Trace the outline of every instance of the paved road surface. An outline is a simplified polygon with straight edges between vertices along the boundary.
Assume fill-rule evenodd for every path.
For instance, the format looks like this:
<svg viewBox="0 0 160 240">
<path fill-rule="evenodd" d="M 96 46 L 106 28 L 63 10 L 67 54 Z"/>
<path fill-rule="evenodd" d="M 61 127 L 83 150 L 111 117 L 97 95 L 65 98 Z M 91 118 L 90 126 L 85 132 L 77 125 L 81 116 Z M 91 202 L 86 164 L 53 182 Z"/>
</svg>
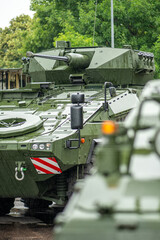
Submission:
<svg viewBox="0 0 160 240">
<path fill-rule="evenodd" d="M 11 210 L 10 214 L 3 217 L 0 217 L 0 240 L 53 240 L 53 224 L 47 224 L 37 218 L 26 216 L 24 215 L 26 211 L 26 209 L 23 204 L 23 203 L 20 202 L 20 199 L 16 199 L 14 208 Z"/>
</svg>

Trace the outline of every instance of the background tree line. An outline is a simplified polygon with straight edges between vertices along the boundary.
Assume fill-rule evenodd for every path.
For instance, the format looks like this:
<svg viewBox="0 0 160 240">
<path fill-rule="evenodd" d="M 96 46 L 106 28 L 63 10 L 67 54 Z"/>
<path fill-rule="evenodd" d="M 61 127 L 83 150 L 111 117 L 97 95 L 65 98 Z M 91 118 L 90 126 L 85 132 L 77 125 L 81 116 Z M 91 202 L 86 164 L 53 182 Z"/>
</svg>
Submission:
<svg viewBox="0 0 160 240">
<path fill-rule="evenodd" d="M 94 45 L 97 45 L 111 47 L 111 32 L 110 9 L 110 0 L 57 0 L 31 0 L 31 10 L 35 11 L 33 19 L 26 15 L 20 15 L 10 21 L 10 26 L 0 30 L 0 68 L 9 67 L 21 67 L 21 57 L 26 55 L 26 51 L 38 52 L 45 49 L 54 48 L 56 40 L 70 40 L 73 47 L 80 46 L 93 46 L 93 36 L 94 34 Z M 115 42 L 115 47 L 121 47 L 126 44 L 132 45 L 132 49 L 137 49 L 154 53 L 156 61 L 156 77 L 158 77 L 160 70 L 160 0 L 114 0 L 114 20 Z M 95 9 L 97 9 L 95 31 L 93 34 L 95 19 Z"/>
</svg>

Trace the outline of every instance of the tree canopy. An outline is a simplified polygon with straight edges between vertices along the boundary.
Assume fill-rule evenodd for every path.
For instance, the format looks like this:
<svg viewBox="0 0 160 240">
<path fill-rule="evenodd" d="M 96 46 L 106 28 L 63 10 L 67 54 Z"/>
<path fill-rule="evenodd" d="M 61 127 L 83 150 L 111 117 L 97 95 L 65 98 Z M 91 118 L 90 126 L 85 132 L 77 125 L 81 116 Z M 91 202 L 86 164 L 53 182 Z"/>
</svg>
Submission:
<svg viewBox="0 0 160 240">
<path fill-rule="evenodd" d="M 7 29 L 7 26 L 3 31 L 1 28 L 0 35 L 0 68 L 8 68 L 19 67 L 22 65 L 21 60 L 22 55 L 24 54 L 23 49 L 23 44 L 25 40 L 29 30 L 30 29 L 31 19 L 29 16 L 25 15 L 21 15 L 10 21 L 10 25 Z"/>
<path fill-rule="evenodd" d="M 57 0 L 31 0 L 31 10 L 35 11 L 33 19 L 25 15 L 18 16 L 17 18 L 11 20 L 9 28 L 0 29 L 0 52 L 1 56 L 0 61 L 0 67 L 16 67 L 20 66 L 20 58 L 28 51 L 38 52 L 42 50 L 54 47 L 57 40 L 70 40 L 72 46 L 87 46 L 100 45 L 111 46 L 111 17 L 110 0 Z M 155 56 L 157 69 L 158 72 L 160 68 L 159 52 L 160 46 L 160 0 L 114 0 L 114 21 L 115 47 L 121 47 L 126 44 L 131 45 L 135 49 L 154 52 Z"/>
</svg>

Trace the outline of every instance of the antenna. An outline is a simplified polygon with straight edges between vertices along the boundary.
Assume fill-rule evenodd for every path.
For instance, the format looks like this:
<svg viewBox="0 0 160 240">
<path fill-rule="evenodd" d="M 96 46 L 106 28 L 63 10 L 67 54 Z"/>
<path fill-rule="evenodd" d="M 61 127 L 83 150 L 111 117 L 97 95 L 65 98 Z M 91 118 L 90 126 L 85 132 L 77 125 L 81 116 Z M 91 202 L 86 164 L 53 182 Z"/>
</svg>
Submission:
<svg viewBox="0 0 160 240">
<path fill-rule="evenodd" d="M 93 36 L 93 45 L 94 47 L 94 43 L 95 33 L 96 23 L 97 9 L 97 0 L 95 2 L 95 16 L 94 23 Z"/>
<path fill-rule="evenodd" d="M 114 48 L 114 23 L 113 10 L 113 0 L 111 0 L 111 47 Z"/>
</svg>

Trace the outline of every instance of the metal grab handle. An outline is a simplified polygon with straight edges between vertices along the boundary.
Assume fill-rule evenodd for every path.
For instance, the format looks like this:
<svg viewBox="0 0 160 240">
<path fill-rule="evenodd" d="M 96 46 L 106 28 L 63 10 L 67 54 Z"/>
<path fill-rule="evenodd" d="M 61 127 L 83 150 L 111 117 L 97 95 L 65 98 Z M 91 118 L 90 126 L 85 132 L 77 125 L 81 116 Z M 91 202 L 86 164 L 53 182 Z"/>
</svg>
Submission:
<svg viewBox="0 0 160 240">
<path fill-rule="evenodd" d="M 16 180 L 21 181 L 25 178 L 24 177 L 23 167 L 20 168 L 20 170 L 19 172 L 17 166 L 15 169 L 15 176 Z M 18 174 L 21 174 L 21 177 L 18 177 Z"/>
<path fill-rule="evenodd" d="M 105 82 L 104 85 L 104 110 L 105 112 L 109 110 L 108 105 L 107 98 L 106 94 L 107 88 L 111 87 L 114 85 L 110 82 Z"/>
</svg>

